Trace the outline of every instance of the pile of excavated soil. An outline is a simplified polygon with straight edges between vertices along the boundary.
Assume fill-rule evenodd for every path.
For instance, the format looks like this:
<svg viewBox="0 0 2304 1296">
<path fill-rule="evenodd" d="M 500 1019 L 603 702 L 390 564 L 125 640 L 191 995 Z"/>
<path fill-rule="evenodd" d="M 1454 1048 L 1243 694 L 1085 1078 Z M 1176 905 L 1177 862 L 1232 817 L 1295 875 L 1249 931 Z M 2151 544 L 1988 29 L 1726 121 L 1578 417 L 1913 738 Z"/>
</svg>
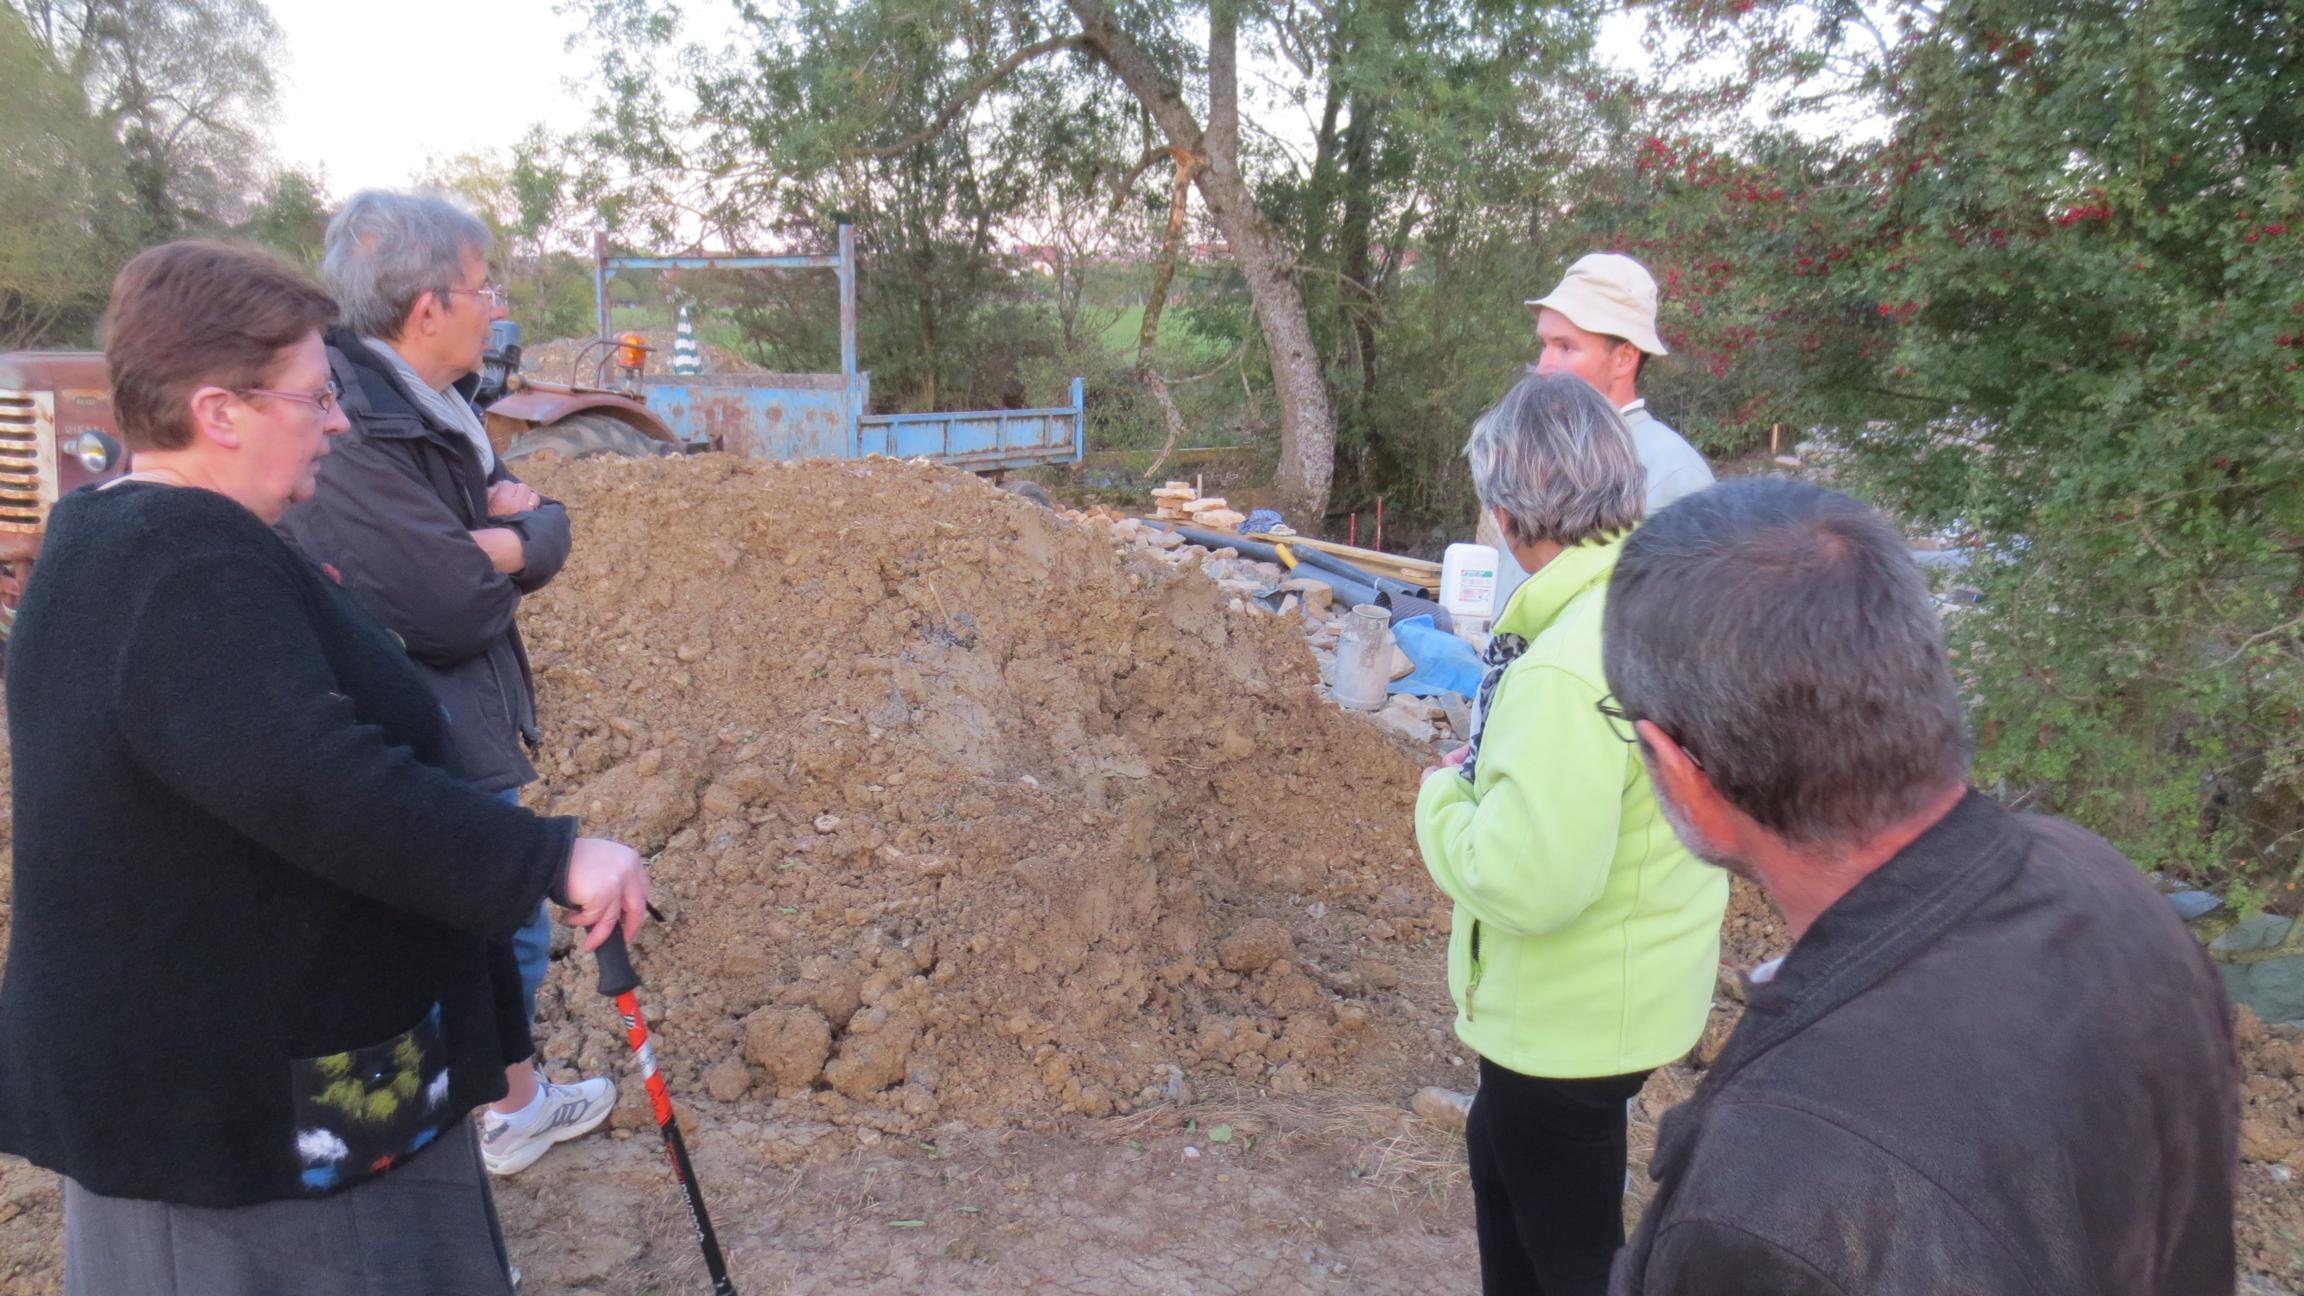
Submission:
<svg viewBox="0 0 2304 1296">
<path fill-rule="evenodd" d="M 2236 1034 L 2242 1070 L 2241 1164 L 2236 1235 L 2242 1272 L 2274 1276 L 2291 1288 L 2304 1280 L 2304 1185 L 2296 1181 L 2304 1166 L 2304 1029 L 2264 1025 L 2251 1010 L 2237 1009 Z"/>
<path fill-rule="evenodd" d="M 648 852 L 669 924 L 645 935 L 638 953 L 674 1090 L 897 1134 L 951 1118 L 987 1125 L 1118 1113 L 1217 1086 L 1284 1095 L 1340 1090 L 1398 1103 L 1454 1048 L 1432 1038 L 1446 913 L 1414 855 L 1411 806 L 1423 752 L 1318 699 L 1316 667 L 1298 626 L 1238 607 L 1215 580 L 956 471 L 896 462 L 763 464 L 713 456 L 686 460 L 556 464 L 535 483 L 570 507 L 578 542 L 572 563 L 523 613 L 548 738 L 530 800 Z M 548 1063 L 621 1071 L 624 1047 L 596 1006 L 547 1007 L 538 1033 Z M 555 984 L 583 994 L 581 958 Z"/>
</svg>

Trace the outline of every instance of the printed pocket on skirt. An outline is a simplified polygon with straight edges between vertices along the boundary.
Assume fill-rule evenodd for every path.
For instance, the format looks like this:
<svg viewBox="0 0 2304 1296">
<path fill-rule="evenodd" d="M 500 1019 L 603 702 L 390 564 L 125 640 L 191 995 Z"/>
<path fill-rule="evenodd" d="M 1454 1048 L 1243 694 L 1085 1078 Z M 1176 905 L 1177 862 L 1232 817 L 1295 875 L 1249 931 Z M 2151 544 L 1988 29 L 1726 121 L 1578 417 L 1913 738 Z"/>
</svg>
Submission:
<svg viewBox="0 0 2304 1296">
<path fill-rule="evenodd" d="M 332 1192 L 381 1175 L 434 1140 L 453 1119 L 447 1103 L 450 1081 L 436 1003 L 413 1027 L 380 1043 L 321 1057 L 290 1060 L 295 1128 L 295 1153 L 302 1184 L 313 1194 Z"/>
</svg>

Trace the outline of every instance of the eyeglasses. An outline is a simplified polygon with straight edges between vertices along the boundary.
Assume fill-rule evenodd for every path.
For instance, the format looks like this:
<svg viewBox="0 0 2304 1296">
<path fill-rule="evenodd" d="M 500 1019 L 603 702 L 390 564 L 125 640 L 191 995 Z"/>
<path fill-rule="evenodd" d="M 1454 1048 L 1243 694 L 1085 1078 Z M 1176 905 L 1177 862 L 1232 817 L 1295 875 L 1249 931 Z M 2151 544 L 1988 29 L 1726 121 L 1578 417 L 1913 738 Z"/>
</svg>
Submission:
<svg viewBox="0 0 2304 1296">
<path fill-rule="evenodd" d="M 1636 744 L 1642 741 L 1636 727 L 1638 719 L 1618 704 L 1612 696 L 1604 696 L 1595 703 L 1595 708 L 1607 721 L 1613 735 L 1627 744 Z M 1675 737 L 1674 742 L 1698 770 L 1705 769 L 1702 758 Z"/>
<path fill-rule="evenodd" d="M 447 291 L 452 294 L 460 294 L 471 295 L 482 298 L 495 308 L 503 308 L 508 305 L 509 297 L 508 290 L 502 286 L 489 281 L 476 289 L 455 288 L 451 287 Z"/>
<path fill-rule="evenodd" d="M 337 407 L 341 389 L 336 380 L 330 379 L 318 391 L 302 392 L 257 388 L 235 389 L 235 394 L 243 397 L 254 396 L 266 396 L 312 406 L 325 416 Z"/>
</svg>

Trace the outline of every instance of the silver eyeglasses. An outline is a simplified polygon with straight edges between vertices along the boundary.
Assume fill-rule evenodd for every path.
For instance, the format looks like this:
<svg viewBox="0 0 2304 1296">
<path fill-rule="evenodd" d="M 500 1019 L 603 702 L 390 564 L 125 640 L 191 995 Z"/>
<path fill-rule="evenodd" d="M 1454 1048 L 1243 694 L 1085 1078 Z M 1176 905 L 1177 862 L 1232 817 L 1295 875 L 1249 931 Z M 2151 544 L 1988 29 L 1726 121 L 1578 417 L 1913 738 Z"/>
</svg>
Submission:
<svg viewBox="0 0 2304 1296">
<path fill-rule="evenodd" d="M 506 288 L 493 282 L 489 282 L 476 289 L 452 288 L 446 290 L 451 294 L 460 294 L 471 295 L 482 298 L 495 308 L 503 308 L 508 305 L 509 295 Z"/>
<path fill-rule="evenodd" d="M 259 388 L 235 389 L 235 394 L 242 396 L 266 396 L 312 406 L 324 415 L 336 409 L 341 391 L 339 384 L 331 378 L 317 391 L 304 392 Z"/>
</svg>

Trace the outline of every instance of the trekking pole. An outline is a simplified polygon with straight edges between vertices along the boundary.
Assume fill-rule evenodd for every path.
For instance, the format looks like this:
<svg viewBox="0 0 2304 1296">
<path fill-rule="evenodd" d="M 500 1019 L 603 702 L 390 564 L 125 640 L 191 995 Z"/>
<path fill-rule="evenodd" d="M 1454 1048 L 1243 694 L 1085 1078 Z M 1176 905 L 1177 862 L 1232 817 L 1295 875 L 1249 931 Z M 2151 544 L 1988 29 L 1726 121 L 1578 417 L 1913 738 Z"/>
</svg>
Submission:
<svg viewBox="0 0 2304 1296">
<path fill-rule="evenodd" d="M 622 933 L 614 930 L 596 952 L 599 974 L 597 989 L 603 996 L 612 997 L 638 1061 L 653 1113 L 664 1140 L 716 1296 L 737 1296 L 708 1216 L 667 1091 L 657 1065 L 635 992 L 641 981 L 631 961 Z"/>
</svg>

